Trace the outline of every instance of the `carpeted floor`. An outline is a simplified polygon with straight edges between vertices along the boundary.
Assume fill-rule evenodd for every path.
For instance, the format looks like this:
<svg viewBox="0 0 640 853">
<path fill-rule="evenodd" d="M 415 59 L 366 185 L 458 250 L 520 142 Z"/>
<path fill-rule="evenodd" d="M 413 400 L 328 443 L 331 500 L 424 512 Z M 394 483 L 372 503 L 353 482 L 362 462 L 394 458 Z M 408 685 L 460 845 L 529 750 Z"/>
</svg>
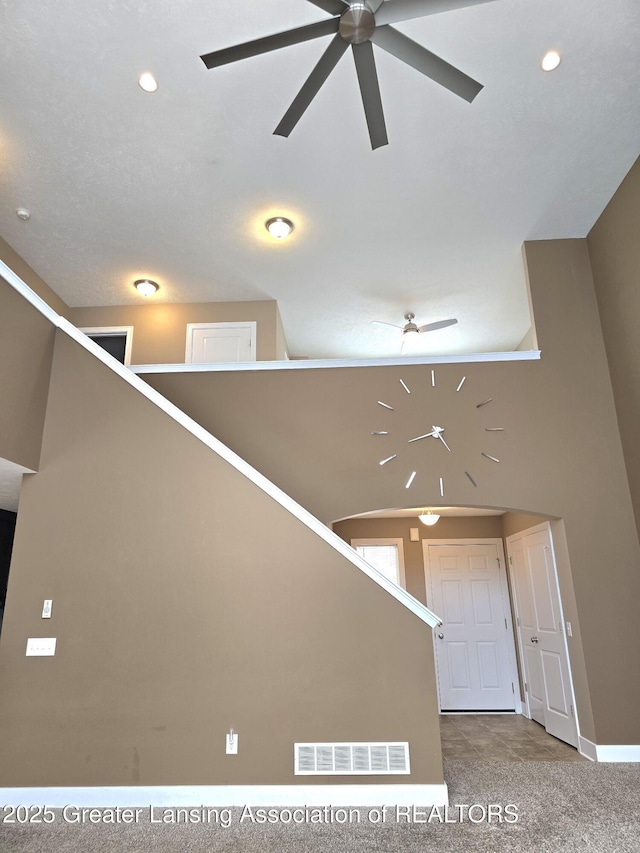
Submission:
<svg viewBox="0 0 640 853">
<path fill-rule="evenodd" d="M 314 853 L 319 850 L 340 853 L 389 853 L 397 851 L 447 853 L 638 853 L 640 849 L 640 764 L 597 764 L 589 762 L 537 762 L 445 760 L 445 775 L 450 791 L 449 823 L 440 823 L 435 812 L 430 822 L 408 823 L 402 815 L 398 821 L 391 807 L 387 807 L 385 824 L 370 823 L 367 809 L 357 810 L 361 823 L 339 824 L 252 824 L 250 820 L 241 821 L 241 810 L 233 809 L 229 827 L 188 825 L 166 826 L 149 824 L 148 820 L 132 826 L 80 825 L 65 823 L 58 811 L 55 823 L 29 827 L 0 825 L 0 853 L 219 853 Z M 513 809 L 504 810 L 509 803 L 517 806 L 518 822 L 481 820 L 490 803 L 505 817 Z M 476 806 L 471 812 L 458 823 L 455 805 Z M 429 809 L 416 812 L 418 820 L 427 821 Z"/>
</svg>

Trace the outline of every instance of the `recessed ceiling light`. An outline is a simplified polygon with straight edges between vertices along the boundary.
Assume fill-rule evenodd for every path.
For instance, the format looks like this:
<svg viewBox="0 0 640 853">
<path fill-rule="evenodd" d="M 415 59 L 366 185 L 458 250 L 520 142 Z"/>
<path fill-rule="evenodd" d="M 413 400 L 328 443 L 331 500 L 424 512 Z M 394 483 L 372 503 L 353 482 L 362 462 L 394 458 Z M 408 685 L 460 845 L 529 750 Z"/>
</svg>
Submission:
<svg viewBox="0 0 640 853">
<path fill-rule="evenodd" d="M 158 89 L 158 84 L 154 76 L 149 72 L 145 72 L 140 75 L 138 80 L 138 84 L 145 92 L 150 93 L 155 93 Z"/>
<path fill-rule="evenodd" d="M 541 66 L 542 70 L 547 71 L 552 71 L 556 69 L 559 65 L 561 61 L 561 57 L 559 53 L 555 50 L 551 50 L 546 53 L 543 58 L 541 62 Z"/>
<path fill-rule="evenodd" d="M 292 231 L 294 227 L 293 223 L 290 220 L 283 217 L 275 217 L 268 220 L 264 225 L 274 239 L 280 240 L 288 236 Z"/>
<path fill-rule="evenodd" d="M 154 295 L 159 290 L 159 285 L 154 281 L 147 279 L 142 279 L 134 281 L 134 285 L 141 295 L 147 297 Z"/>
<path fill-rule="evenodd" d="M 16 214 L 20 220 L 26 221 L 30 219 L 31 215 L 27 209 L 23 208 L 16 209 Z"/>
</svg>

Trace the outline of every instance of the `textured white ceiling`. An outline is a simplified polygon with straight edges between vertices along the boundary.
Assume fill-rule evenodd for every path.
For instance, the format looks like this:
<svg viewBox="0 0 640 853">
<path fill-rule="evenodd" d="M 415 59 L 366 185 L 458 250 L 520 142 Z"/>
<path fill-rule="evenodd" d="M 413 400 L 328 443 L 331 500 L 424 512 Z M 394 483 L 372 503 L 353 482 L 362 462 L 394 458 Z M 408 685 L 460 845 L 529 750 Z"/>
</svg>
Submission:
<svg viewBox="0 0 640 853">
<path fill-rule="evenodd" d="M 207 72 L 199 54 L 327 17 L 307 0 L 32 0 L 20 3 L 0 1 L 0 232 L 71 306 L 114 305 L 141 301 L 131 288 L 132 279 L 149 274 L 161 283 L 160 299 L 171 302 L 278 299 L 292 355 L 316 357 L 398 355 L 400 333 L 369 325 L 373 318 L 397 323 L 411 309 L 420 323 L 456 316 L 460 324 L 422 337 L 425 352 L 451 353 L 513 349 L 527 332 L 529 321 L 520 251 L 524 239 L 584 237 L 640 152 L 640 3 L 633 0 L 501 0 L 397 25 L 402 31 L 486 85 L 470 105 L 380 50 L 376 55 L 390 145 L 371 152 L 351 56 L 347 53 L 288 140 L 271 134 L 326 45 L 324 38 Z M 288 243 L 270 243 L 261 223 L 276 212 L 296 221 L 296 230 Z M 539 70 L 540 57 L 551 46 L 563 52 L 561 68 L 548 75 Z M 135 81 L 144 69 L 153 70 L 161 87 L 156 95 L 143 94 Z M 19 205 L 32 210 L 32 220 L 21 223 L 14 214 Z"/>
</svg>

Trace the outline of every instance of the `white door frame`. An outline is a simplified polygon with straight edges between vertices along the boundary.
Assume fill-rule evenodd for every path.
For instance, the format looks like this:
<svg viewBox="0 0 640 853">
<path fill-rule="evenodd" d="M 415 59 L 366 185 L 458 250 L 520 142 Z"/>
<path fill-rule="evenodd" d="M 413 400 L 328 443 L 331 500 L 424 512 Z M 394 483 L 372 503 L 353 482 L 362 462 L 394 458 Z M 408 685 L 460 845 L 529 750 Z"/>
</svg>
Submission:
<svg viewBox="0 0 640 853">
<path fill-rule="evenodd" d="M 124 365 L 129 367 L 131 363 L 132 343 L 132 339 L 134 330 L 134 326 L 104 326 L 100 327 L 82 327 L 78 329 L 88 336 L 95 337 L 125 335 L 125 344 Z"/>
<path fill-rule="evenodd" d="M 562 624 L 563 646 L 567 663 L 569 678 L 569 686 L 578 740 L 580 744 L 580 725 L 575 696 L 571 660 L 567 640 L 567 634 L 561 592 L 557 570 L 557 564 L 552 529 L 549 521 L 542 523 L 518 532 L 506 538 L 507 548 L 510 542 L 531 534 L 542 532 L 548 532 L 559 606 L 559 613 Z M 517 641 L 523 681 L 527 678 L 525 669 L 524 656 L 520 631 L 515 632 Z M 508 567 L 511 588 L 516 590 L 513 564 L 509 560 Z M 523 714 L 531 719 L 528 694 L 525 690 L 525 705 L 523 709 Z M 517 620 L 519 618 L 517 595 L 513 595 L 513 609 Z"/>
<path fill-rule="evenodd" d="M 425 581 L 427 596 L 427 606 L 433 602 L 433 594 L 428 547 L 432 545 L 458 545 L 462 546 L 485 545 L 495 545 L 497 549 L 500 571 L 500 586 L 505 616 L 507 620 L 509 675 L 514 685 L 514 713 L 522 715 L 523 711 L 520 694 L 518 667 L 517 663 L 514 628 L 511 613 L 511 599 L 507 575 L 506 563 L 503 540 L 499 538 L 485 538 L 480 537 L 459 539 L 450 538 L 440 539 L 422 538 Z M 442 707 L 440 692 L 440 681 L 437 666 L 437 658 L 435 658 L 436 670 L 436 679 L 439 711 Z M 434 628 L 434 634 L 440 629 Z M 434 643 L 434 658 L 435 654 L 435 641 Z"/>
<path fill-rule="evenodd" d="M 193 333 L 197 330 L 214 328 L 217 329 L 249 329 L 251 333 L 251 356 L 250 361 L 253 362 L 257 360 L 256 348 L 257 332 L 257 321 L 235 321 L 231 322 L 219 322 L 187 323 L 186 329 L 185 365 L 193 363 Z"/>
</svg>

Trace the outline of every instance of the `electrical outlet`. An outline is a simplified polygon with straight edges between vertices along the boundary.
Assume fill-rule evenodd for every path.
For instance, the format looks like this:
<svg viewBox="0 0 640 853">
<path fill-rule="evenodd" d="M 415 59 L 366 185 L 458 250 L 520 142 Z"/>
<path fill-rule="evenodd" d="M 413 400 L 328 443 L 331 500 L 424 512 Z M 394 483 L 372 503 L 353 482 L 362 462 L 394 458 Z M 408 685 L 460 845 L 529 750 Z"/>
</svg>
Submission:
<svg viewBox="0 0 640 853">
<path fill-rule="evenodd" d="M 226 736 L 226 754 L 238 754 L 238 734 L 231 730 Z"/>
<path fill-rule="evenodd" d="M 54 656 L 56 647 L 56 638 L 29 638 L 27 642 L 26 652 L 26 656 Z"/>
<path fill-rule="evenodd" d="M 52 608 L 52 600 L 45 600 L 43 604 L 42 617 L 43 619 L 47 618 L 51 618 Z"/>
</svg>

